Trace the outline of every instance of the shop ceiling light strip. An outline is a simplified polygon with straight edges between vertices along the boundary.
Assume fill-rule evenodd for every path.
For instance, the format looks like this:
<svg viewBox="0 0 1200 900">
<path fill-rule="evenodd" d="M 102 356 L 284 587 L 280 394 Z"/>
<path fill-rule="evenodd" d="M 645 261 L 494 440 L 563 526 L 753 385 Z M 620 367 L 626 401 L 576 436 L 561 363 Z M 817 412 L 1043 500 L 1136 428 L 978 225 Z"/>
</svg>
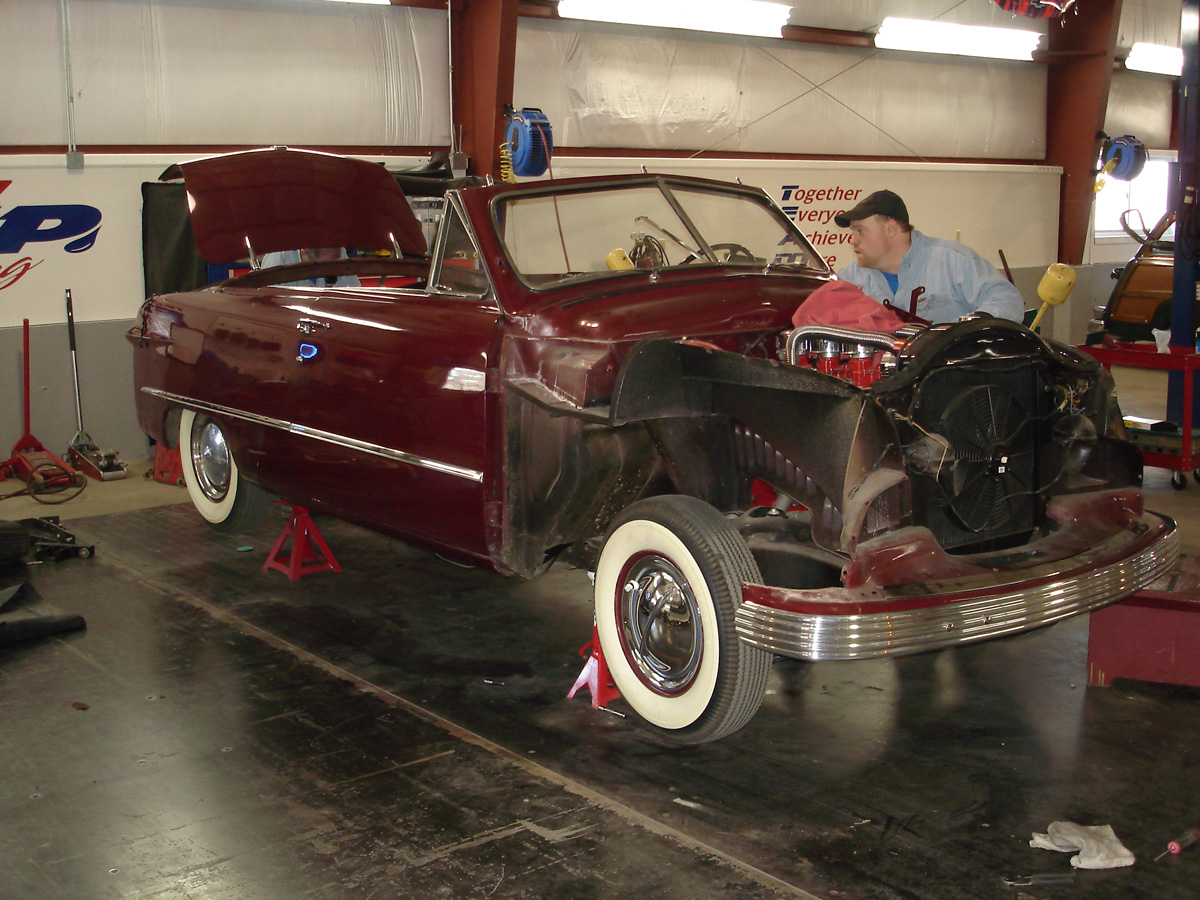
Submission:
<svg viewBox="0 0 1200 900">
<path fill-rule="evenodd" d="M 875 46 L 879 49 L 901 50 L 1019 60 L 1031 60 L 1041 38 L 1040 32 L 1017 29 L 961 25 L 953 23 L 886 17 L 875 39 Z"/>
<path fill-rule="evenodd" d="M 1183 63 L 1183 50 L 1177 47 L 1135 41 L 1124 63 L 1126 69 L 1180 77 Z"/>
<path fill-rule="evenodd" d="M 791 5 L 763 0 L 559 0 L 558 11 L 559 17 L 626 24 L 778 38 L 789 17 Z"/>
</svg>

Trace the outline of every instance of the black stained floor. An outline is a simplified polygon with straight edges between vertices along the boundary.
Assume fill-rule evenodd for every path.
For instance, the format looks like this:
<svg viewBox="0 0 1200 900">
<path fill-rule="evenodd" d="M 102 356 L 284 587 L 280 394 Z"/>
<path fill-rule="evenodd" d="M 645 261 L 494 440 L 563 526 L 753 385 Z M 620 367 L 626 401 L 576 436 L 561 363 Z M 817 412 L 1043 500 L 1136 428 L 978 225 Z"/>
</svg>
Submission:
<svg viewBox="0 0 1200 900">
<path fill-rule="evenodd" d="M 22 600 L 84 615 L 88 631 L 0 649 L 0 859 L 3 895 L 35 900 L 132 897 L 193 898 L 818 897 L 824 900 L 987 900 L 1004 897 L 1195 898 L 1200 892 L 1200 849 L 1152 862 L 1178 832 L 1200 824 L 1200 690 L 1129 682 L 1107 689 L 1086 688 L 1086 618 L 988 644 L 900 660 L 808 664 L 776 663 L 765 706 L 747 728 L 717 744 L 682 749 L 662 742 L 638 723 L 566 698 L 592 625 L 586 573 L 561 570 L 527 583 L 464 567 L 343 523 L 319 520 L 344 572 L 315 574 L 296 582 L 260 568 L 283 520 L 240 539 L 213 533 L 186 504 L 72 522 L 98 556 L 36 567 Z M 1131 868 L 1076 873 L 1072 884 L 1009 888 L 1002 879 L 1034 873 L 1071 873 L 1067 855 L 1029 848 L 1029 837 L 1057 820 L 1110 825 L 1139 861 Z"/>
</svg>

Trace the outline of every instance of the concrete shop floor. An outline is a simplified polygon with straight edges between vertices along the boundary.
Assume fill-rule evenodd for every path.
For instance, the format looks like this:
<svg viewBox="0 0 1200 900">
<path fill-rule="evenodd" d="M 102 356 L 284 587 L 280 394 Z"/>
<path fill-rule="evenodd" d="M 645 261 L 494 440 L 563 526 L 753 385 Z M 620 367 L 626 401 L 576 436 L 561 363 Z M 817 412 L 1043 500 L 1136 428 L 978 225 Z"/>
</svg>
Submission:
<svg viewBox="0 0 1200 900">
<path fill-rule="evenodd" d="M 1200 690 L 1132 682 L 1105 689 L 1086 687 L 1086 616 L 1016 638 L 901 660 L 775 665 L 768 700 L 747 728 L 721 743 L 682 749 L 659 742 L 635 722 L 564 697 L 582 661 L 575 653 L 591 632 L 587 576 L 567 569 L 524 583 L 465 568 L 352 526 L 322 519 L 321 527 L 344 570 L 293 581 L 260 567 L 284 520 L 276 515 L 250 537 L 230 538 L 207 530 L 178 489 L 133 474 L 124 481 L 91 484 L 82 497 L 56 508 L 19 498 L 0 502 L 0 518 L 59 514 L 97 556 L 32 567 L 17 602 L 85 616 L 87 630 L 0 649 L 0 894 L 30 900 L 109 898 L 714 898 L 787 897 L 973 900 L 1007 897 L 1194 898 L 1200 879 L 1200 848 L 1153 862 L 1169 840 L 1200 820 Z M 1029 835 L 1058 820 L 1110 825 L 1139 859 L 1132 868 L 1076 873 L 1072 884 L 1008 888 L 1002 879 L 1039 872 L 1071 873 L 1067 856 L 1028 848 Z M 1147 505 L 1178 518 L 1186 553 L 1200 553 L 1200 485 L 1172 491 L 1167 471 L 1147 469 Z M 1117 370 L 1123 404 L 1130 415 L 1161 416 L 1159 374 Z"/>
</svg>

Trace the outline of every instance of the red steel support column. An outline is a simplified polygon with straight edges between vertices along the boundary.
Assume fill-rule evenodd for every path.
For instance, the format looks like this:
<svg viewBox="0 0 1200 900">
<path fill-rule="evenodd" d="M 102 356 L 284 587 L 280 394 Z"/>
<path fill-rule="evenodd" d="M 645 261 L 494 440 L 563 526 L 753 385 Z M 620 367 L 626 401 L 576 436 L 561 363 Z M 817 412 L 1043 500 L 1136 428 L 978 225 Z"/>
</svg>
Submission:
<svg viewBox="0 0 1200 900">
<path fill-rule="evenodd" d="M 1048 39 L 1047 154 L 1046 163 L 1063 167 L 1060 209 L 1059 261 L 1075 265 L 1082 263 L 1094 194 L 1095 172 L 1108 100 L 1122 0 L 1090 0 L 1078 6 L 1078 11 L 1050 21 Z"/>
<path fill-rule="evenodd" d="M 519 0 L 450 0 L 451 29 L 450 33 L 454 122 L 461 131 L 460 147 L 469 157 L 469 174 L 499 176 L 499 146 L 505 136 L 504 104 L 511 104 L 514 84 L 516 35 Z"/>
</svg>

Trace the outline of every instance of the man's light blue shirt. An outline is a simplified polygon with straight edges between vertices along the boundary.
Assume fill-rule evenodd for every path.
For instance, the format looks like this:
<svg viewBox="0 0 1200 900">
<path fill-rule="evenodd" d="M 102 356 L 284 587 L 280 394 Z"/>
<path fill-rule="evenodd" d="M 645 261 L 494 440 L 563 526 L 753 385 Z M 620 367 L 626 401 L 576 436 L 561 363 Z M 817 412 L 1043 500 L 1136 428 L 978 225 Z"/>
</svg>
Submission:
<svg viewBox="0 0 1200 900">
<path fill-rule="evenodd" d="M 1018 290 L 976 252 L 959 242 L 928 237 L 915 230 L 911 233 L 911 246 L 900 263 L 898 274 L 898 288 L 893 292 L 881 271 L 851 263 L 838 272 L 838 278 L 854 284 L 875 300 L 909 311 L 913 292 L 920 289 L 915 309 L 915 315 L 934 323 L 953 322 L 978 310 L 997 317 L 1020 322 L 1024 315 L 1024 302 Z"/>
</svg>

